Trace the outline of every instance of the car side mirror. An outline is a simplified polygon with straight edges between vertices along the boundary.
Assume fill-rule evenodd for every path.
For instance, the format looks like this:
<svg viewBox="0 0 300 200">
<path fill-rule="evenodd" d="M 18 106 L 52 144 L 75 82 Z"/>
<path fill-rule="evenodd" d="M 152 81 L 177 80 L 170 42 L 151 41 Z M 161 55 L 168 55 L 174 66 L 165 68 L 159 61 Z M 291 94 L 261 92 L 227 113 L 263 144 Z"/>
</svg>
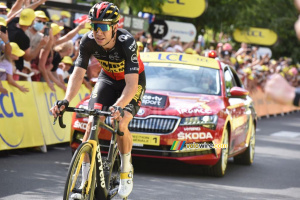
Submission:
<svg viewBox="0 0 300 200">
<path fill-rule="evenodd" d="M 234 87 L 230 89 L 230 93 L 232 97 L 244 97 L 248 95 L 249 93 L 250 92 L 245 89 L 240 87 Z"/>
</svg>

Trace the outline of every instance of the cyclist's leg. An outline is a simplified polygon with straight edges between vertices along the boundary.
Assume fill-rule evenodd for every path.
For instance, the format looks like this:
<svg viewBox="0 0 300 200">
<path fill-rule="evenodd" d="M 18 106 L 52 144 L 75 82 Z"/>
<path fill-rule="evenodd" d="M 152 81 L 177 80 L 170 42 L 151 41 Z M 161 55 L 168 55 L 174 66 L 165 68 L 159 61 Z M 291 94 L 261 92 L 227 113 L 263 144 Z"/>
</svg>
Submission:
<svg viewBox="0 0 300 200">
<path fill-rule="evenodd" d="M 121 167 L 120 184 L 118 192 L 121 197 L 124 198 L 128 196 L 131 192 L 133 188 L 133 181 L 132 183 L 133 175 L 133 167 L 131 161 L 132 140 L 132 136 L 128 128 L 128 126 L 133 117 L 134 116 L 135 116 L 139 109 L 141 104 L 141 100 L 145 90 L 145 81 L 144 72 L 140 77 L 138 88 L 138 90 L 134 97 L 131 101 L 124 109 L 124 116 L 120 122 L 119 126 L 120 130 L 120 131 L 124 132 L 124 136 L 117 136 L 117 140 L 118 146 L 120 152 L 121 160 Z"/>
</svg>

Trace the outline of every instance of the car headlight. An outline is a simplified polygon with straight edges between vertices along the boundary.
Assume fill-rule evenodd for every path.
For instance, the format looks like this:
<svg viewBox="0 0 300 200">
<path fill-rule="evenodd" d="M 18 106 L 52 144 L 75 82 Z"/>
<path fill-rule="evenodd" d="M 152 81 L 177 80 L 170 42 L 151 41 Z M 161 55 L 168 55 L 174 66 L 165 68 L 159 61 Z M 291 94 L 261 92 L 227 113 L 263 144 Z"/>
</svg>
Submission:
<svg viewBox="0 0 300 200">
<path fill-rule="evenodd" d="M 87 114 L 76 113 L 76 118 L 84 118 L 88 116 Z M 78 109 L 79 108 L 88 109 L 88 105 L 79 105 Z"/>
<path fill-rule="evenodd" d="M 182 118 L 180 124 L 182 126 L 202 126 L 211 129 L 215 129 L 217 124 L 217 119 L 218 119 L 217 115 L 208 115 L 206 116 L 202 116 L 192 117 Z"/>
</svg>

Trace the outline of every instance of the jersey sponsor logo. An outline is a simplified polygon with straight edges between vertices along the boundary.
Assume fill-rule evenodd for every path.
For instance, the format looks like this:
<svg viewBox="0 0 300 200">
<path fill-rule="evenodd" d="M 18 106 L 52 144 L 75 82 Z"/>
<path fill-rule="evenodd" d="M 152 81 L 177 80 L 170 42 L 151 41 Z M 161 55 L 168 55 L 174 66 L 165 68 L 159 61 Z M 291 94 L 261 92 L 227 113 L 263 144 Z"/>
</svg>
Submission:
<svg viewBox="0 0 300 200">
<path fill-rule="evenodd" d="M 118 37 L 119 41 L 123 42 L 132 37 L 131 35 L 127 34 L 126 35 L 124 34 L 122 35 L 121 35 Z"/>
<path fill-rule="evenodd" d="M 114 52 L 114 54 L 110 54 L 109 57 L 110 60 L 116 60 L 120 59 L 119 54 L 118 56 L 118 52 Z"/>
<path fill-rule="evenodd" d="M 110 62 L 103 60 L 98 59 L 98 60 L 100 63 L 102 67 L 106 72 L 113 73 L 117 73 L 124 72 L 125 66 L 125 62 L 124 60 L 120 62 Z"/>
<path fill-rule="evenodd" d="M 88 38 L 93 39 L 94 39 L 93 31 L 92 33 L 91 31 L 88 35 Z"/>
<path fill-rule="evenodd" d="M 143 87 L 140 85 L 138 85 L 138 89 L 136 94 L 135 95 L 133 99 L 137 102 L 138 100 L 138 98 L 139 100 L 142 93 Z"/>
<path fill-rule="evenodd" d="M 179 132 L 178 135 L 177 134 L 179 140 L 196 139 L 213 139 L 213 137 L 211 133 L 209 132 L 195 132 L 189 133 Z"/>
<path fill-rule="evenodd" d="M 134 106 L 133 104 L 129 104 L 125 106 L 125 110 L 126 110 L 132 113 Z"/>
<path fill-rule="evenodd" d="M 129 69 L 131 70 L 129 71 L 139 71 L 139 67 L 133 67 Z"/>
<path fill-rule="evenodd" d="M 96 98 L 97 97 L 97 93 L 93 93 L 92 96 L 92 98 Z"/>
<path fill-rule="evenodd" d="M 135 51 L 137 46 L 135 40 L 133 42 L 129 47 L 130 50 L 134 52 Z"/>
<path fill-rule="evenodd" d="M 135 54 L 134 53 L 131 57 L 131 61 L 134 63 L 138 63 L 137 55 Z"/>
</svg>

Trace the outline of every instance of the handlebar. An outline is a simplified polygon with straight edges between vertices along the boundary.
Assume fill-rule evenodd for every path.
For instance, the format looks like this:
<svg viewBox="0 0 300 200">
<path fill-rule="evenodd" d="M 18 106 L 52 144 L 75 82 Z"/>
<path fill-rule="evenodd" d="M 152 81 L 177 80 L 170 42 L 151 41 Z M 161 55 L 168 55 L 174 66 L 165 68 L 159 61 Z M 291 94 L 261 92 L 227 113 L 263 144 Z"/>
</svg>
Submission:
<svg viewBox="0 0 300 200">
<path fill-rule="evenodd" d="M 61 128 L 65 128 L 66 126 L 63 122 L 63 115 L 65 111 L 67 112 L 74 112 L 84 114 L 86 114 L 90 116 L 111 116 L 111 112 L 109 111 L 103 111 L 96 109 L 87 109 L 81 108 L 69 107 L 64 110 L 64 111 L 60 112 L 59 119 L 59 124 Z M 125 134 L 119 130 L 119 122 L 116 120 L 114 120 L 114 126 L 115 124 L 114 130 L 118 135 L 122 136 Z M 54 120 L 53 124 L 54 126 L 57 119 L 57 116 Z"/>
</svg>

